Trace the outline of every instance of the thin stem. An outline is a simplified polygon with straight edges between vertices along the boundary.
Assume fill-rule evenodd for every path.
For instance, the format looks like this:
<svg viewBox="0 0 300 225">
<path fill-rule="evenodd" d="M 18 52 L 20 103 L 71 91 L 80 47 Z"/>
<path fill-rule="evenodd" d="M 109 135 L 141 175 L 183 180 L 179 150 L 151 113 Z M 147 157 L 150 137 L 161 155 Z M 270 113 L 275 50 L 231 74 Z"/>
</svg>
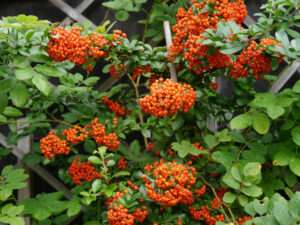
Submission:
<svg viewBox="0 0 300 225">
<path fill-rule="evenodd" d="M 140 75 L 137 79 L 137 83 L 135 83 L 135 82 L 132 78 L 128 72 L 127 75 L 129 78 L 135 90 L 135 94 L 138 101 L 139 97 L 139 92 L 138 87 L 140 80 L 141 76 Z M 140 121 L 143 125 L 144 122 L 144 119 L 140 108 L 138 111 L 138 113 Z M 144 136 L 143 135 L 145 146 L 146 149 L 148 145 L 148 143 L 147 138 Z"/>
<path fill-rule="evenodd" d="M 101 209 L 100 206 L 101 208 L 101 204 L 100 197 L 102 196 L 98 196 L 97 203 L 97 215 L 98 221 L 100 221 L 101 215 Z"/>
<path fill-rule="evenodd" d="M 217 194 L 215 189 L 211 184 L 206 181 L 204 177 L 200 174 L 199 174 L 202 181 L 208 186 L 209 186 L 213 193 L 215 197 L 218 201 L 220 204 L 222 212 L 223 210 L 224 215 L 230 224 L 231 223 L 233 220 L 234 224 L 238 225 L 238 223 L 235 218 L 230 208 L 226 203 L 221 201 Z M 232 219 L 232 221 L 229 218 L 224 209 L 222 205 L 224 205 L 226 207 L 230 214 Z"/>
<path fill-rule="evenodd" d="M 150 12 L 149 12 L 143 8 L 142 11 L 146 13 L 147 16 L 145 25 L 143 35 L 142 42 L 145 43 L 146 37 L 146 33 L 147 31 L 150 18 L 151 15 L 153 11 L 153 7 Z"/>
</svg>

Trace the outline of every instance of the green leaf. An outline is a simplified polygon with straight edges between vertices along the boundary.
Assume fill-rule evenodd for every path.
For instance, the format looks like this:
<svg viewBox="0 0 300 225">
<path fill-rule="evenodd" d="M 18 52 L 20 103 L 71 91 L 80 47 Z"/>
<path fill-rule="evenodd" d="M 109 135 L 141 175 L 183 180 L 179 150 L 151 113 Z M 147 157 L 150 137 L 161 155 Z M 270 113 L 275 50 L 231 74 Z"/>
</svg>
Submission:
<svg viewBox="0 0 300 225">
<path fill-rule="evenodd" d="M 212 148 L 218 145 L 219 143 L 217 139 L 214 135 L 209 134 L 205 136 L 204 139 L 205 143 L 210 147 L 208 148 Z"/>
<path fill-rule="evenodd" d="M 23 115 L 23 113 L 19 110 L 13 107 L 9 106 L 8 106 L 4 108 L 3 114 L 6 116 L 15 117 L 19 117 Z"/>
<path fill-rule="evenodd" d="M 1 93 L 0 96 L 0 113 L 3 112 L 3 111 L 8 104 L 8 98 L 7 94 L 3 93 Z"/>
<path fill-rule="evenodd" d="M 234 129 L 244 129 L 250 126 L 251 124 L 252 126 L 252 116 L 249 114 L 242 114 L 238 116 L 237 116 L 231 120 L 230 124 L 233 130 Z"/>
<path fill-rule="evenodd" d="M 41 76 L 36 75 L 32 80 L 33 84 L 45 95 L 48 96 L 50 93 L 50 85 L 46 79 Z"/>
<path fill-rule="evenodd" d="M 285 166 L 289 165 L 290 160 L 293 158 L 295 158 L 295 153 L 289 150 L 282 150 L 284 151 L 279 151 L 278 154 L 277 152 L 273 158 L 273 165 L 275 166 L 279 165 L 280 166 Z"/>
<path fill-rule="evenodd" d="M 16 78 L 19 80 L 26 80 L 30 79 L 36 75 L 36 72 L 30 67 L 26 67 L 28 68 L 20 69 L 16 69 L 15 74 Z"/>
<path fill-rule="evenodd" d="M 68 207 L 67 214 L 69 217 L 73 216 L 79 213 L 82 207 L 80 203 L 80 198 L 76 197 L 73 198 L 67 203 Z"/>
<path fill-rule="evenodd" d="M 43 156 L 34 152 L 30 152 L 24 156 L 22 160 L 25 163 L 29 165 L 39 164 L 44 158 Z"/>
<path fill-rule="evenodd" d="M 45 63 L 52 60 L 51 59 L 51 58 L 46 55 L 42 54 L 34 54 L 29 56 L 30 58 L 33 62 L 41 63 Z"/>
<path fill-rule="evenodd" d="M 60 77 L 65 75 L 60 71 L 51 67 L 44 65 L 40 65 L 40 64 L 36 66 L 35 65 L 34 69 L 39 72 L 44 74 L 47 75 L 54 77 Z"/>
<path fill-rule="evenodd" d="M 297 181 L 297 176 L 290 171 L 287 171 L 284 176 L 284 180 L 289 187 L 291 187 L 295 185 Z"/>
<path fill-rule="evenodd" d="M 115 15 L 116 19 L 123 22 L 127 20 L 128 20 L 129 16 L 129 13 L 128 12 L 124 10 L 122 10 L 118 11 Z"/>
<path fill-rule="evenodd" d="M 0 93 L 4 93 L 10 91 L 12 89 L 13 89 L 17 82 L 16 83 L 16 79 L 12 78 L 7 78 L 0 81 Z"/>
<path fill-rule="evenodd" d="M 143 128 L 141 131 L 142 135 L 147 138 L 150 138 L 151 137 L 151 133 L 149 129 Z"/>
<path fill-rule="evenodd" d="M 265 134 L 269 131 L 270 123 L 269 119 L 265 114 L 261 113 L 258 113 L 253 116 L 253 126 L 254 130 L 255 130 L 260 134 Z"/>
<path fill-rule="evenodd" d="M 267 112 L 268 116 L 272 118 L 272 119 L 276 119 L 282 115 L 283 115 L 285 111 L 283 107 L 276 105 L 268 105 L 267 110 Z"/>
<path fill-rule="evenodd" d="M 260 203 L 260 201 L 256 199 L 252 202 L 254 208 L 257 213 L 262 216 L 263 215 L 267 212 L 268 208 L 268 202 L 269 202 L 268 198 L 265 198 L 263 201 L 263 203 Z"/>
<path fill-rule="evenodd" d="M 92 189 L 95 194 L 99 189 L 100 189 L 102 181 L 101 183 L 101 180 L 97 179 L 98 180 L 94 180 L 92 184 Z"/>
<path fill-rule="evenodd" d="M 261 165 L 259 163 L 255 162 L 249 162 L 251 163 L 246 164 L 243 170 L 243 173 L 245 177 L 250 176 L 256 176 L 256 175 L 260 174 L 261 170 Z"/>
<path fill-rule="evenodd" d="M 300 145 L 300 126 L 295 127 L 293 128 L 291 133 L 292 135 L 293 141 L 298 145 Z"/>
<path fill-rule="evenodd" d="M 112 178 L 116 177 L 125 176 L 130 176 L 131 174 L 127 171 L 122 171 L 115 173 L 112 177 Z"/>
<path fill-rule="evenodd" d="M 235 180 L 239 181 L 237 182 L 242 182 L 243 177 L 242 170 L 242 166 L 239 164 L 235 164 L 231 169 L 231 174 Z"/>
<path fill-rule="evenodd" d="M 28 98 L 29 93 L 27 87 L 22 83 L 18 83 L 10 93 L 10 97 L 13 103 L 16 107 L 19 107 L 26 103 Z"/>
<path fill-rule="evenodd" d="M 95 156 L 90 156 L 89 158 L 88 156 L 88 161 L 89 161 L 94 164 L 101 164 L 102 162 L 102 161 L 99 157 Z"/>
<path fill-rule="evenodd" d="M 30 64 L 29 60 L 24 56 L 20 55 L 16 55 L 14 58 L 14 65 L 19 68 L 23 69 L 29 66 Z"/>
<path fill-rule="evenodd" d="M 184 117 L 177 117 L 174 121 L 172 125 L 172 130 L 175 131 L 181 128 L 184 123 L 185 119 L 184 121 Z"/>
<path fill-rule="evenodd" d="M 232 54 L 238 52 L 244 48 L 246 46 L 240 42 L 232 42 L 228 43 L 220 48 L 220 52 L 224 54 Z"/>
<path fill-rule="evenodd" d="M 227 172 L 222 178 L 222 181 L 230 187 L 235 189 L 239 190 L 240 186 L 239 182 L 236 181 L 231 174 Z"/>
<path fill-rule="evenodd" d="M 298 80 L 295 84 L 293 88 L 293 91 L 297 93 L 300 93 L 300 80 Z"/>
<path fill-rule="evenodd" d="M 226 192 L 224 196 L 223 197 L 223 201 L 226 203 L 233 203 L 235 200 L 237 196 L 231 192 Z"/>
<path fill-rule="evenodd" d="M 290 168 L 292 172 L 298 176 L 300 176 L 300 159 L 298 158 L 294 158 L 290 160 L 289 165 Z"/>
<path fill-rule="evenodd" d="M 289 207 L 291 214 L 295 215 L 294 216 L 294 217 L 298 217 L 299 219 L 300 215 L 300 192 L 296 192 L 289 202 Z"/>
<path fill-rule="evenodd" d="M 276 219 L 279 223 L 281 225 L 293 224 L 292 223 L 292 218 L 288 210 L 288 204 L 286 200 L 282 197 L 278 197 L 280 198 L 273 202 L 273 204 L 272 213 Z"/>
<path fill-rule="evenodd" d="M 219 142 L 228 142 L 232 140 L 231 136 L 228 135 L 228 129 L 225 129 L 219 132 L 216 132 L 215 135 L 218 139 Z"/>
<path fill-rule="evenodd" d="M 296 39 L 300 39 L 300 33 L 291 29 L 288 29 L 287 32 L 290 36 Z"/>
<path fill-rule="evenodd" d="M 259 107 L 265 108 L 269 106 L 270 105 L 275 105 L 276 97 L 277 96 L 273 93 L 258 93 L 255 95 L 255 99 L 251 102 L 254 104 Z"/>
<path fill-rule="evenodd" d="M 220 151 L 215 151 L 214 153 L 213 151 L 212 157 L 216 162 L 220 163 L 225 166 L 227 170 L 230 170 L 233 165 L 235 164 L 235 160 L 237 157 L 236 155 L 230 152 Z"/>
<path fill-rule="evenodd" d="M 247 196 L 243 195 L 239 195 L 238 198 L 239 203 L 244 207 L 246 207 L 247 203 L 248 205 L 249 200 Z"/>
<path fill-rule="evenodd" d="M 139 156 L 141 152 L 141 147 L 139 142 L 137 141 L 139 140 L 134 140 L 130 145 L 130 149 L 131 153 L 135 156 Z"/>
<path fill-rule="evenodd" d="M 231 139 L 235 142 L 242 143 L 246 143 L 246 140 L 240 133 L 231 131 L 230 130 L 229 135 L 233 138 Z"/>
<path fill-rule="evenodd" d="M 255 197 L 259 197 L 261 194 L 262 196 L 263 190 L 257 186 L 253 184 L 250 186 L 243 186 L 242 188 L 242 192 L 248 196 Z"/>
<path fill-rule="evenodd" d="M 172 143 L 172 149 L 173 149 L 178 152 L 178 154 L 180 158 L 184 158 L 189 154 L 196 156 L 201 155 L 199 154 L 204 154 L 207 152 L 203 151 L 199 151 L 194 145 L 187 141 L 183 140 L 181 143 L 175 142 Z"/>
<path fill-rule="evenodd" d="M 25 223 L 24 218 L 20 217 L 11 217 L 10 219 L 10 223 L 8 224 L 13 225 L 25 225 Z"/>
<path fill-rule="evenodd" d="M 84 149 L 86 152 L 93 153 L 94 150 L 96 150 L 96 146 L 95 142 L 89 139 L 86 139 L 84 143 Z"/>
<path fill-rule="evenodd" d="M 92 86 L 96 84 L 100 78 L 98 77 L 97 77 L 93 76 L 95 77 L 90 77 L 83 81 L 84 84 L 88 86 Z"/>
</svg>

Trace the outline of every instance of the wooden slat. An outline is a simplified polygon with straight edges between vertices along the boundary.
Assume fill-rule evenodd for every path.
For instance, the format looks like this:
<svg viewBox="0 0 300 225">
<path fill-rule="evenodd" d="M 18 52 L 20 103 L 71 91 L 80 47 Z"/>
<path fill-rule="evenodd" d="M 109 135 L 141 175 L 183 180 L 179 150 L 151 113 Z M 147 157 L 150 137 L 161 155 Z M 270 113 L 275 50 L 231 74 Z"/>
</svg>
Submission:
<svg viewBox="0 0 300 225">
<path fill-rule="evenodd" d="M 61 0 L 48 0 L 58 8 L 60 9 L 65 13 L 71 18 L 78 22 L 83 23 L 87 20 L 89 19 L 79 13 L 70 6 L 63 1 Z M 94 30 L 97 26 L 94 24 L 92 24 Z"/>
<path fill-rule="evenodd" d="M 81 2 L 74 10 L 78 13 L 80 14 L 86 10 L 95 0 L 85 0 Z M 68 17 L 66 17 L 60 24 L 60 26 L 64 26 L 67 25 L 73 21 L 72 18 Z"/>
<path fill-rule="evenodd" d="M 71 199 L 72 197 L 72 195 L 69 189 L 61 182 L 57 179 L 44 168 L 38 165 L 26 165 L 31 169 L 47 182 L 54 188 L 59 191 L 65 191 L 65 195 L 64 195 L 67 199 Z M 11 148 L 13 149 L 12 153 L 19 159 L 22 159 L 24 156 L 26 154 L 15 145 L 9 146 L 6 141 L 6 137 L 1 133 L 0 134 L 0 144 L 7 148 Z"/>
</svg>

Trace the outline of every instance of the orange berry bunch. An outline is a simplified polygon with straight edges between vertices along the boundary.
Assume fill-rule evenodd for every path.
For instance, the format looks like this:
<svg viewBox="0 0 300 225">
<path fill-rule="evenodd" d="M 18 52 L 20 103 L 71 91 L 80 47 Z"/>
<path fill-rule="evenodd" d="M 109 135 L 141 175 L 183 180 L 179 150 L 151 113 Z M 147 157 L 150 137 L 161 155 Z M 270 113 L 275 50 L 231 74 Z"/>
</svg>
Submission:
<svg viewBox="0 0 300 225">
<path fill-rule="evenodd" d="M 173 206 L 179 203 L 186 204 L 193 204 L 194 200 L 192 191 L 190 190 L 191 186 L 195 184 L 196 180 L 195 176 L 196 172 L 195 168 L 190 168 L 190 165 L 179 164 L 175 161 L 165 163 L 162 159 L 158 162 L 156 162 L 152 165 L 146 165 L 145 170 L 149 172 L 149 176 L 154 179 L 154 183 L 147 179 L 144 173 L 142 177 L 144 182 L 147 189 L 147 196 L 151 199 L 158 203 L 162 203 L 162 206 L 168 207 Z"/>
<path fill-rule="evenodd" d="M 177 113 L 181 108 L 186 113 L 195 104 L 196 98 L 196 93 L 193 88 L 189 85 L 185 84 L 174 83 L 172 79 L 166 79 L 164 82 L 162 77 L 153 83 L 150 88 L 150 95 L 146 95 L 144 98 L 140 98 L 139 101 L 142 110 L 149 114 L 153 115 L 157 117 L 164 117 L 164 116 Z"/>
<path fill-rule="evenodd" d="M 91 163 L 89 160 L 88 163 L 82 163 L 78 164 L 77 162 L 79 161 L 79 157 L 76 157 L 74 161 L 72 163 L 68 170 L 71 177 L 75 184 L 80 185 L 82 184 L 81 180 L 85 180 L 89 182 L 91 182 L 91 181 L 102 177 L 101 173 L 96 172 L 94 167 L 90 165 Z"/>
<path fill-rule="evenodd" d="M 158 79 L 159 79 L 159 75 L 157 74 L 152 74 L 151 76 L 150 74 L 149 81 L 150 86 L 151 85 Z"/>
<path fill-rule="evenodd" d="M 113 64 L 111 64 L 109 68 L 109 72 L 111 75 L 112 76 L 116 79 L 116 78 L 121 79 L 121 73 L 122 71 L 126 71 L 126 69 L 124 65 L 122 64 L 120 64 L 118 68 Z"/>
<path fill-rule="evenodd" d="M 145 74 L 149 72 L 151 72 L 151 67 L 148 65 L 145 65 L 141 66 L 136 67 L 138 68 L 133 68 L 132 71 L 132 79 L 135 80 L 135 79 L 143 74 Z"/>
<path fill-rule="evenodd" d="M 238 218 L 237 221 L 240 225 L 241 225 L 245 224 L 247 221 L 252 219 L 255 217 L 246 217 L 246 216 L 242 218 Z"/>
<path fill-rule="evenodd" d="M 116 134 L 117 133 L 109 133 L 107 136 L 105 130 L 106 128 L 104 124 L 98 123 L 98 118 L 95 118 L 92 123 L 93 124 L 86 126 L 91 129 L 90 134 L 94 137 L 95 141 L 98 145 L 103 145 L 107 147 L 107 148 L 111 150 L 115 150 L 119 147 L 120 143 Z"/>
<path fill-rule="evenodd" d="M 266 55 L 265 54 L 265 48 L 263 47 L 256 47 L 258 46 L 257 42 L 253 41 L 252 41 L 248 47 L 237 57 L 237 61 L 232 63 L 232 68 L 228 75 L 233 76 L 234 79 L 236 79 L 239 77 L 247 77 L 249 73 L 250 68 L 255 79 L 260 79 L 271 70 L 271 58 Z M 279 46 L 281 46 L 278 41 L 269 38 L 267 39 L 262 39 L 260 43 L 258 44 L 268 46 L 275 44 Z M 279 55 L 278 62 L 280 63 L 282 59 L 281 59 Z"/>
<path fill-rule="evenodd" d="M 88 137 L 89 133 L 86 129 L 79 126 L 75 126 L 72 128 L 66 129 L 64 130 L 62 135 L 66 137 L 67 141 L 71 143 L 72 144 L 78 144 L 78 143 L 83 141 L 84 140 Z"/>
<path fill-rule="evenodd" d="M 59 137 L 55 135 L 56 131 L 50 131 L 48 135 L 40 140 L 40 148 L 45 157 L 49 159 L 50 161 L 53 157 L 53 155 L 66 154 L 66 155 L 69 154 L 70 150 L 70 147 L 67 146 L 67 141 L 65 140 L 60 139 Z"/>
<path fill-rule="evenodd" d="M 126 164 L 127 166 L 128 161 L 124 159 L 126 158 L 122 157 L 118 162 L 118 168 L 121 169 L 126 169 Z"/>
<path fill-rule="evenodd" d="M 71 61 L 77 65 L 85 64 L 88 60 L 86 56 L 86 50 L 88 52 L 91 41 L 87 35 L 81 36 L 82 28 L 75 27 L 70 30 L 60 27 L 52 30 L 52 37 L 49 42 L 47 49 L 49 56 L 54 60 L 60 62 L 67 60 Z"/>
<path fill-rule="evenodd" d="M 102 35 L 95 33 L 94 33 L 90 36 L 90 40 L 91 44 L 90 44 L 88 53 L 89 57 L 92 57 L 96 59 L 99 58 L 103 57 L 106 58 L 108 57 L 108 53 L 104 50 L 104 47 L 108 46 L 111 42 L 108 40 Z"/>
<path fill-rule="evenodd" d="M 131 111 L 129 110 L 125 107 L 121 107 L 120 103 L 116 102 L 112 100 L 107 99 L 107 97 L 106 96 L 101 99 L 101 100 L 104 104 L 108 106 L 109 110 L 113 113 L 115 113 L 117 117 L 126 116 L 126 114 L 130 115 Z"/>
<path fill-rule="evenodd" d="M 208 206 L 202 206 L 201 205 L 200 210 L 196 210 L 196 208 L 189 206 L 189 210 L 192 216 L 192 219 L 195 220 L 200 221 L 203 219 L 207 225 L 215 225 L 217 221 L 224 221 L 224 216 L 223 214 L 217 215 L 215 217 L 211 215 L 211 211 L 208 208 Z"/>
<path fill-rule="evenodd" d="M 198 198 L 199 197 L 200 197 L 205 194 L 206 190 L 206 185 L 204 185 L 199 189 L 195 189 L 194 192 Z"/>
<path fill-rule="evenodd" d="M 230 56 L 223 54 L 217 50 L 211 55 L 207 57 L 207 52 L 210 47 L 195 41 L 205 38 L 205 37 L 201 35 L 207 28 L 216 29 L 219 22 L 234 21 L 238 24 L 241 24 L 244 20 L 247 14 L 246 5 L 242 0 L 237 0 L 233 1 L 227 0 L 208 0 L 199 2 L 195 0 L 192 0 L 192 5 L 187 12 L 183 8 L 179 8 L 176 16 L 178 21 L 178 23 L 172 28 L 175 35 L 173 39 L 173 43 L 169 48 L 170 52 L 169 58 L 173 60 L 175 55 L 182 55 L 184 59 L 189 61 L 190 69 L 194 70 L 197 74 L 201 74 L 202 72 L 209 71 L 213 68 L 218 68 L 229 67 L 231 62 Z M 213 11 L 211 12 L 207 11 L 208 5 L 213 6 Z"/>
<path fill-rule="evenodd" d="M 130 211 L 126 208 L 121 204 L 120 204 L 118 198 L 126 196 L 124 195 L 128 193 L 128 189 L 124 190 L 124 193 L 117 191 L 114 196 L 113 198 L 108 198 L 105 204 L 106 204 L 109 210 L 107 212 L 107 217 L 110 225 L 121 225 L 134 224 L 134 220 L 136 220 L 139 222 L 143 222 L 148 214 L 148 212 L 146 206 L 142 206 L 141 208 L 137 208 L 136 210 L 131 213 L 128 212 Z"/>
</svg>

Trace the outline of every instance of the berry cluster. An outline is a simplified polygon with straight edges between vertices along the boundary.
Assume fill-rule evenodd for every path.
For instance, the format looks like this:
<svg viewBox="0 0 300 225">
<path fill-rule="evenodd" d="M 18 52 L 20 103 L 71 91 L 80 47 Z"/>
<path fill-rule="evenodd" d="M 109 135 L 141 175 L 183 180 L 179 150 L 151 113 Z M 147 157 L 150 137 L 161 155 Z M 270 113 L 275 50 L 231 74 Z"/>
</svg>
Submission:
<svg viewBox="0 0 300 225">
<path fill-rule="evenodd" d="M 142 66 L 138 66 L 137 68 L 133 68 L 132 71 L 132 79 L 135 80 L 135 79 L 143 74 L 145 74 L 149 72 L 151 72 L 151 67 L 149 65 L 146 65 Z"/>
<path fill-rule="evenodd" d="M 112 100 L 107 99 L 107 97 L 106 96 L 101 99 L 101 100 L 104 104 L 108 106 L 109 110 L 113 113 L 115 113 L 117 117 L 122 117 L 126 116 L 126 114 L 130 115 L 131 111 L 129 110 L 125 107 L 121 107 L 120 103 L 116 102 Z"/>
<path fill-rule="evenodd" d="M 137 208 L 136 210 L 131 213 L 128 212 L 130 211 L 126 208 L 121 204 L 120 204 L 118 199 L 125 196 L 128 192 L 127 188 L 125 191 L 124 189 L 124 193 L 117 191 L 114 196 L 113 198 L 108 198 L 105 204 L 106 204 L 108 208 L 107 215 L 108 220 L 110 225 L 125 225 L 134 224 L 134 220 L 136 220 L 141 223 L 143 222 L 148 214 L 148 212 L 146 206 L 142 206 L 141 208 Z"/>
<path fill-rule="evenodd" d="M 197 142 L 193 144 L 199 151 L 204 151 L 205 150 L 203 146 L 202 146 Z M 192 160 L 196 160 L 200 158 L 200 156 L 196 156 L 189 154 L 191 155 L 189 155 Z"/>
<path fill-rule="evenodd" d="M 59 137 L 55 135 L 56 131 L 50 131 L 48 135 L 40 140 L 40 148 L 42 152 L 45 156 L 47 158 L 50 160 L 53 158 L 53 155 L 66 154 L 66 155 L 69 154 L 70 150 L 70 147 L 67 146 L 67 141 L 65 140 L 60 139 Z"/>
<path fill-rule="evenodd" d="M 127 166 L 128 161 L 124 159 L 126 158 L 122 157 L 118 162 L 118 168 L 121 169 L 126 169 L 126 164 Z"/>
<path fill-rule="evenodd" d="M 223 214 L 217 215 L 215 217 L 211 215 L 211 211 L 208 208 L 208 206 L 202 206 L 201 205 L 200 210 L 196 210 L 196 208 L 189 206 L 189 210 L 192 216 L 193 220 L 201 221 L 203 219 L 207 225 L 215 225 L 217 221 L 224 221 L 224 216 Z"/>
<path fill-rule="evenodd" d="M 88 163 L 83 163 L 83 162 L 79 164 L 77 162 L 79 161 L 79 157 L 76 157 L 74 161 L 72 163 L 68 170 L 71 177 L 75 184 L 80 185 L 82 184 L 81 180 L 85 180 L 89 182 L 91 182 L 91 181 L 102 177 L 101 173 L 96 172 L 94 167 L 90 165 L 91 163 L 89 160 Z"/>
<path fill-rule="evenodd" d="M 98 118 L 95 118 L 92 123 L 93 124 L 86 126 L 91 129 L 90 135 L 94 137 L 95 141 L 98 145 L 103 145 L 107 147 L 111 150 L 115 150 L 119 147 L 120 143 L 118 140 L 116 133 L 109 133 L 107 136 L 106 133 L 105 128 L 106 128 L 104 124 L 98 123 Z"/>
<path fill-rule="evenodd" d="M 89 46 L 91 42 L 87 35 L 81 36 L 82 28 L 75 27 L 70 30 L 60 27 L 57 28 L 52 30 L 52 37 L 49 42 L 47 49 L 49 56 L 54 60 L 60 62 L 67 60 L 71 61 L 77 65 L 85 64 L 88 60 L 85 52 L 89 50 Z"/>
<path fill-rule="evenodd" d="M 83 141 L 84 140 L 88 137 L 89 133 L 86 129 L 79 126 L 75 126 L 72 128 L 66 129 L 64 130 L 62 135 L 66 137 L 67 141 L 71 143 L 72 144 L 78 144 L 78 143 Z"/>
<path fill-rule="evenodd" d="M 126 69 L 124 65 L 122 64 L 120 64 L 118 68 L 113 64 L 111 64 L 109 68 L 109 72 L 113 78 L 114 76 L 115 80 L 116 78 L 121 79 L 121 73 L 125 71 L 126 71 Z"/>
<path fill-rule="evenodd" d="M 253 219 L 253 217 L 248 217 L 246 216 L 242 218 L 238 218 L 237 221 L 240 225 L 241 225 L 245 224 L 247 221 Z"/>
<path fill-rule="evenodd" d="M 172 79 L 166 79 L 164 82 L 162 77 L 153 83 L 150 88 L 150 95 L 146 95 L 144 98 L 140 98 L 139 101 L 142 110 L 149 114 L 153 115 L 157 117 L 164 117 L 164 116 L 177 113 L 181 108 L 186 113 L 195 104 L 196 98 L 196 93 L 193 88 L 189 85 L 185 84 L 174 83 Z"/>
<path fill-rule="evenodd" d="M 199 189 L 195 189 L 194 192 L 198 198 L 199 197 L 200 197 L 205 194 L 206 190 L 206 185 L 204 185 Z"/>
<path fill-rule="evenodd" d="M 232 68 L 228 75 L 233 76 L 234 79 L 236 79 L 239 77 L 247 77 L 249 73 L 250 68 L 255 79 L 260 79 L 271 70 L 271 59 L 265 54 L 265 47 L 256 47 L 258 46 L 257 42 L 253 41 L 252 41 L 248 47 L 237 57 L 237 61 L 232 63 Z M 280 46 L 279 42 L 275 40 L 269 38 L 267 39 L 262 39 L 259 45 L 263 45 L 268 46 L 275 44 L 279 46 Z M 280 63 L 282 59 L 278 57 L 278 62 Z"/>
<path fill-rule="evenodd" d="M 211 48 L 196 41 L 205 37 L 201 35 L 207 28 L 216 29 L 219 22 L 234 21 L 239 24 L 243 22 L 247 14 L 246 5 L 242 0 L 228 1 L 230 0 L 208 0 L 200 2 L 192 0 L 192 5 L 187 12 L 182 8 L 178 8 L 177 17 L 178 23 L 172 28 L 175 35 L 173 39 L 173 43 L 170 47 L 170 59 L 174 59 L 174 55 L 183 55 L 185 60 L 189 61 L 190 69 L 194 70 L 198 75 L 205 71 L 209 71 L 213 68 L 218 68 L 229 67 L 231 62 L 230 56 L 223 54 L 217 50 L 211 55 L 207 57 L 207 51 Z M 207 8 L 210 8 L 213 7 L 213 11 L 207 11 Z"/>
<path fill-rule="evenodd" d="M 175 161 L 165 163 L 162 159 L 158 162 L 156 162 L 152 165 L 146 165 L 145 170 L 149 172 L 149 176 L 154 179 L 154 184 L 147 178 L 145 173 L 142 177 L 144 182 L 147 189 L 147 196 L 151 199 L 158 203 L 162 203 L 163 206 L 168 207 L 173 206 L 179 203 L 186 204 L 192 204 L 194 201 L 193 193 L 190 189 L 192 185 L 194 185 L 196 181 L 195 174 L 196 174 L 196 170 L 188 165 L 179 164 Z"/>
</svg>

